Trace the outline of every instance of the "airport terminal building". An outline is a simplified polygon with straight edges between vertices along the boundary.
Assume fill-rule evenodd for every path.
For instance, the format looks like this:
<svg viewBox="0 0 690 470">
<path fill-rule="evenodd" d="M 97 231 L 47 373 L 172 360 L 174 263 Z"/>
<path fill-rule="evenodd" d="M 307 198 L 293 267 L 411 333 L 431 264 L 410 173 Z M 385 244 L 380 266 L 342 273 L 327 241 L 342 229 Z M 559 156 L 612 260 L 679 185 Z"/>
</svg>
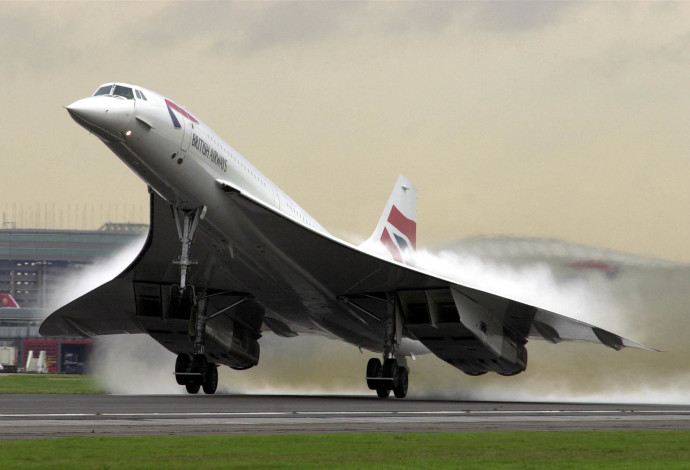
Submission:
<svg viewBox="0 0 690 470">
<path fill-rule="evenodd" d="M 0 294 L 10 294 L 19 306 L 18 308 L 0 308 L 0 347 L 6 346 L 15 348 L 17 352 L 16 364 L 22 368 L 30 349 L 34 355 L 45 350 L 49 372 L 68 372 L 69 365 L 75 362 L 85 362 L 92 343 L 81 338 L 66 338 L 54 339 L 41 337 L 38 330 L 43 319 L 57 307 L 63 303 L 72 283 L 79 279 L 80 274 L 87 275 L 87 267 L 107 261 L 131 244 L 141 242 L 148 229 L 147 224 L 117 224 L 107 223 L 97 230 L 65 230 L 0 228 Z"/>
</svg>

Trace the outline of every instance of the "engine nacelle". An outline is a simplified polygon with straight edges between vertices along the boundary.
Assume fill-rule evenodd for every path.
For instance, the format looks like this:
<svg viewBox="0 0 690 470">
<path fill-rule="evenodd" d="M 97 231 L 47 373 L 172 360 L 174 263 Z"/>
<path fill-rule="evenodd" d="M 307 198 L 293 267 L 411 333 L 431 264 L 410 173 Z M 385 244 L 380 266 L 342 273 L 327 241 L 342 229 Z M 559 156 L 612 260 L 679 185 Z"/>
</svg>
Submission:
<svg viewBox="0 0 690 470">
<path fill-rule="evenodd" d="M 498 361 L 499 368 L 496 372 L 504 376 L 513 376 L 525 371 L 527 367 L 528 354 L 525 345 L 519 345 L 507 338 L 504 339 L 504 351 L 509 351 L 509 354 L 501 356 Z"/>
<path fill-rule="evenodd" d="M 209 321 L 206 325 L 205 335 L 206 345 L 206 355 L 215 362 L 226 365 L 237 370 L 248 369 L 257 365 L 259 361 L 260 351 L 259 339 L 261 334 L 227 316 L 222 315 Z"/>
<path fill-rule="evenodd" d="M 519 344 L 505 333 L 503 325 L 503 318 L 512 304 L 504 305 L 502 309 L 496 308 L 491 311 L 481 303 L 467 296 L 457 289 L 451 287 L 451 292 L 455 306 L 459 314 L 460 321 L 476 338 L 484 350 L 475 352 L 478 360 L 472 366 L 474 372 L 493 371 L 506 376 L 516 375 L 527 369 L 527 351 L 524 344 Z"/>
</svg>

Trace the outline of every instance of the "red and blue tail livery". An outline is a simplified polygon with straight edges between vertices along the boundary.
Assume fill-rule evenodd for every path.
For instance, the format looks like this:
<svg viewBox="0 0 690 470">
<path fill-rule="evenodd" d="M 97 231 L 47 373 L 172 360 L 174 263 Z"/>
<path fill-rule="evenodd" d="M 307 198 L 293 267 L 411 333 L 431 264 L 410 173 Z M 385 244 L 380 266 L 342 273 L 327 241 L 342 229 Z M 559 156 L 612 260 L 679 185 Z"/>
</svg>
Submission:
<svg viewBox="0 0 690 470">
<path fill-rule="evenodd" d="M 416 218 L 417 190 L 408 179 L 401 175 L 398 179 L 375 231 L 369 241 L 376 241 L 381 243 L 387 250 L 395 261 L 402 263 L 411 264 L 412 258 L 416 249 L 416 231 L 417 227 Z"/>
<path fill-rule="evenodd" d="M 403 254 L 407 252 L 413 252 L 416 248 L 416 222 L 404 216 L 395 205 L 392 207 L 380 239 L 381 243 L 386 247 L 396 261 L 403 262 Z"/>
</svg>

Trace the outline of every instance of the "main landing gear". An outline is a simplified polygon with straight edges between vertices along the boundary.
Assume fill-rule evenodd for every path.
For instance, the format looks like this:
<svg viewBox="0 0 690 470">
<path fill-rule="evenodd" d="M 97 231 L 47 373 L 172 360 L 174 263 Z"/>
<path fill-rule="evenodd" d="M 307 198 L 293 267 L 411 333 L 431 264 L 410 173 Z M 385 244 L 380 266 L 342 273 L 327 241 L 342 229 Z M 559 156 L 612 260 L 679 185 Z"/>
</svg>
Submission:
<svg viewBox="0 0 690 470">
<path fill-rule="evenodd" d="M 206 304 L 205 299 L 197 300 L 193 286 L 187 286 L 184 290 L 173 284 L 171 288 L 171 307 L 183 312 L 186 317 L 188 312 L 190 320 L 189 330 L 190 338 L 193 342 L 193 354 L 180 353 L 177 358 L 175 366 L 175 375 L 177 383 L 185 386 L 188 393 L 196 395 L 202 387 L 205 394 L 214 394 L 217 388 L 218 380 L 217 365 L 208 361 L 204 351 L 204 338 L 206 319 L 205 310 Z"/>
<path fill-rule="evenodd" d="M 217 365 L 208 361 L 204 351 L 205 347 L 204 339 L 206 324 L 206 298 L 197 299 L 194 287 L 187 285 L 187 276 L 190 266 L 196 262 L 189 258 L 189 251 L 198 225 L 206 213 L 206 206 L 190 210 L 172 208 L 182 248 L 180 258 L 173 263 L 180 265 L 180 285 L 171 285 L 170 300 L 170 309 L 177 312 L 176 317 L 190 317 L 189 334 L 193 343 L 192 354 L 180 353 L 177 358 L 175 366 L 175 375 L 177 383 L 185 386 L 188 393 L 197 394 L 202 387 L 205 394 L 213 394 L 217 391 L 218 379 Z"/>
<path fill-rule="evenodd" d="M 407 367 L 399 365 L 395 358 L 384 359 L 383 363 L 377 358 L 373 358 L 368 361 L 366 375 L 368 388 L 375 391 L 380 398 L 387 398 L 392 390 L 396 398 L 405 398 L 408 392 L 409 376 Z"/>
<path fill-rule="evenodd" d="M 218 379 L 217 365 L 212 363 L 207 362 L 206 358 L 203 354 L 199 354 L 191 356 L 185 353 L 178 354 L 175 366 L 175 375 L 177 383 L 185 386 L 188 393 L 193 394 L 197 394 L 202 387 L 205 394 L 213 394 L 217 391 Z"/>
<path fill-rule="evenodd" d="M 395 353 L 401 338 L 401 321 L 396 306 L 396 297 L 390 293 L 387 297 L 387 304 L 386 315 L 383 320 L 384 332 L 384 341 L 383 362 L 377 358 L 373 358 L 368 361 L 366 372 L 367 387 L 375 391 L 380 398 L 387 398 L 392 390 L 396 398 L 405 398 L 408 392 L 409 374 L 406 362 L 403 356 L 396 357 Z"/>
</svg>

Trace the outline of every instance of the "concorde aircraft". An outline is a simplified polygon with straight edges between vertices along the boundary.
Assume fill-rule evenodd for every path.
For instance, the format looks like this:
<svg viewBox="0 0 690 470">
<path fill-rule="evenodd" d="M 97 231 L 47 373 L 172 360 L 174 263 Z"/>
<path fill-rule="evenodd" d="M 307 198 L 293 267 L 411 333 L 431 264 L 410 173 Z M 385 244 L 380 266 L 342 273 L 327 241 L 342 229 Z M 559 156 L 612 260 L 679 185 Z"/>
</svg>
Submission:
<svg viewBox="0 0 690 470">
<path fill-rule="evenodd" d="M 526 370 L 528 339 L 543 339 L 550 342 L 583 341 L 602 344 L 613 349 L 646 347 L 603 329 L 523 303 L 469 287 L 415 267 L 417 190 L 405 177 L 399 177 L 372 237 L 359 247 L 336 238 L 190 111 L 153 91 L 125 83 L 110 83 L 100 86 L 95 93 L 66 107 L 73 120 L 96 136 L 148 185 L 150 196 L 150 228 L 144 247 L 128 268 L 117 277 L 58 309 L 44 321 L 39 331 L 46 336 L 146 333 L 176 355 L 175 378 L 189 393 L 216 392 L 219 364 L 241 371 L 258 365 L 261 335 L 269 331 L 282 337 L 316 334 L 344 341 L 382 356 L 368 359 L 365 383 L 381 397 L 405 397 L 408 390 L 408 358 L 429 351 L 470 376 L 493 372 L 509 377 Z"/>
</svg>

